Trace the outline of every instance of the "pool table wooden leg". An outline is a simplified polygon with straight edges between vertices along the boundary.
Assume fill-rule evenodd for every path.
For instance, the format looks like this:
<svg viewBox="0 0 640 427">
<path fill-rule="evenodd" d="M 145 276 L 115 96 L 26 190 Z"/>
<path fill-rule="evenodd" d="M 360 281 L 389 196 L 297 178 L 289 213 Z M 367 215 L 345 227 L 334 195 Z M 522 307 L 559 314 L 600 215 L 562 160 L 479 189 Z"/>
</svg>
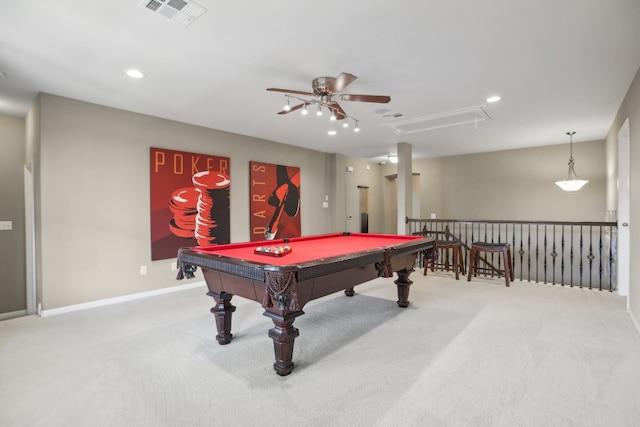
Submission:
<svg viewBox="0 0 640 427">
<path fill-rule="evenodd" d="M 231 342 L 233 336 L 231 332 L 232 314 L 237 308 L 230 303 L 233 294 L 223 292 L 219 294 L 212 292 L 208 292 L 207 295 L 213 297 L 217 304 L 209 311 L 215 315 L 217 331 L 218 331 L 216 338 L 220 345 L 227 344 Z"/>
<path fill-rule="evenodd" d="M 300 311 L 289 313 L 283 316 L 266 311 L 264 315 L 271 318 L 275 327 L 269 330 L 269 337 L 273 339 L 274 345 L 275 359 L 274 368 L 280 376 L 285 376 L 292 372 L 294 365 L 292 358 L 295 338 L 299 335 L 299 330 L 292 325 L 297 316 L 304 314 L 304 312 Z"/>
<path fill-rule="evenodd" d="M 409 287 L 413 282 L 409 280 L 409 275 L 415 270 L 411 269 L 409 270 L 403 269 L 396 272 L 399 278 L 393 282 L 397 285 L 398 299 L 397 303 L 399 307 L 407 308 L 409 304 L 408 298 L 409 294 Z"/>
</svg>

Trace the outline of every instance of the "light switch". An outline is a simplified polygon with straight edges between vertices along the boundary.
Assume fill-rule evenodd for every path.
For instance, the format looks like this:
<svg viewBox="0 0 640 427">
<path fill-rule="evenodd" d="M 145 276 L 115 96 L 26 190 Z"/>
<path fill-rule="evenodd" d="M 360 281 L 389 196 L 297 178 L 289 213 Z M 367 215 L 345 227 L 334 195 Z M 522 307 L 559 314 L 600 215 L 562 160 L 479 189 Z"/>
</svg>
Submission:
<svg viewBox="0 0 640 427">
<path fill-rule="evenodd" d="M 5 231 L 14 229 L 12 227 L 12 221 L 0 221 L 0 230 Z"/>
</svg>

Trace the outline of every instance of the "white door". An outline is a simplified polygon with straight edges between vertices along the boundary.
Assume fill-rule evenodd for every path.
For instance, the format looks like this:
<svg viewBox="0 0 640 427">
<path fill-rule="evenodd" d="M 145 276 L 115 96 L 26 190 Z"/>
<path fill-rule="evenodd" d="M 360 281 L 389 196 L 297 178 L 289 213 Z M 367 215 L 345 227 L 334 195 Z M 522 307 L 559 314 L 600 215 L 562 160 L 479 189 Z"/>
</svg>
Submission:
<svg viewBox="0 0 640 427">
<path fill-rule="evenodd" d="M 617 210 L 618 214 L 617 219 L 618 227 L 617 250 L 617 291 L 619 295 L 627 296 L 627 310 L 628 308 L 629 282 L 629 265 L 630 237 L 629 224 L 630 212 L 629 201 L 630 197 L 629 190 L 630 154 L 630 146 L 629 123 L 627 118 L 618 133 L 617 139 L 618 145 L 618 203 Z"/>
</svg>

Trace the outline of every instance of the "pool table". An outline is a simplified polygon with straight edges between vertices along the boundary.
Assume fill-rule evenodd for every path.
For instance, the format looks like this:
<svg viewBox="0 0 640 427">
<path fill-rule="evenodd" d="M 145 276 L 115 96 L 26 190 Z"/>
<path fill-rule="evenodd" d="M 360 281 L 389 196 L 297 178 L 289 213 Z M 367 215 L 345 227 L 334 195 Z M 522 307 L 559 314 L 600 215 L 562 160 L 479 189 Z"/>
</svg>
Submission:
<svg viewBox="0 0 640 427">
<path fill-rule="evenodd" d="M 303 314 L 302 310 L 307 302 L 341 290 L 348 296 L 354 296 L 354 286 L 379 277 L 392 277 L 395 270 L 398 299 L 398 306 L 407 308 L 410 282 L 409 276 L 413 269 L 418 253 L 432 251 L 434 243 L 432 238 L 416 236 L 352 233 L 336 233 L 330 234 L 268 241 L 179 248 L 177 261 L 179 268 L 178 279 L 194 277 L 197 267 L 201 268 L 209 291 L 207 295 L 212 296 L 216 304 L 210 311 L 215 315 L 219 345 L 231 342 L 231 319 L 236 307 L 231 304 L 232 297 L 236 295 L 260 302 L 265 310 L 264 315 L 272 319 L 274 326 L 268 334 L 274 343 L 275 359 L 274 368 L 281 377 L 287 375 L 295 368 L 292 357 L 294 341 L 300 332 L 293 325 L 295 318 Z M 284 249 L 289 252 L 276 253 Z"/>
</svg>

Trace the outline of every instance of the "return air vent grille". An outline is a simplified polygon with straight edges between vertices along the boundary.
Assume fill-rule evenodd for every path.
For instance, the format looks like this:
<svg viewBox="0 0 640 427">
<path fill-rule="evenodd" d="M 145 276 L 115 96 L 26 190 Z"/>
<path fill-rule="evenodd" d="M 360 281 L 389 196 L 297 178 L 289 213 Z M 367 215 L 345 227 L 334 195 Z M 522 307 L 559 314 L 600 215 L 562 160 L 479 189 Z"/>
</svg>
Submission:
<svg viewBox="0 0 640 427">
<path fill-rule="evenodd" d="M 397 134 L 409 134 L 427 131 L 442 128 L 467 124 L 476 124 L 483 121 L 492 119 L 484 105 L 482 106 L 472 107 L 413 119 L 400 121 L 384 124 L 382 125 L 390 128 Z"/>
<path fill-rule="evenodd" d="M 175 22 L 184 27 L 188 26 L 205 12 L 207 12 L 205 8 L 191 1 L 177 0 L 143 0 L 140 5 L 153 12 L 163 16 Z"/>
</svg>

